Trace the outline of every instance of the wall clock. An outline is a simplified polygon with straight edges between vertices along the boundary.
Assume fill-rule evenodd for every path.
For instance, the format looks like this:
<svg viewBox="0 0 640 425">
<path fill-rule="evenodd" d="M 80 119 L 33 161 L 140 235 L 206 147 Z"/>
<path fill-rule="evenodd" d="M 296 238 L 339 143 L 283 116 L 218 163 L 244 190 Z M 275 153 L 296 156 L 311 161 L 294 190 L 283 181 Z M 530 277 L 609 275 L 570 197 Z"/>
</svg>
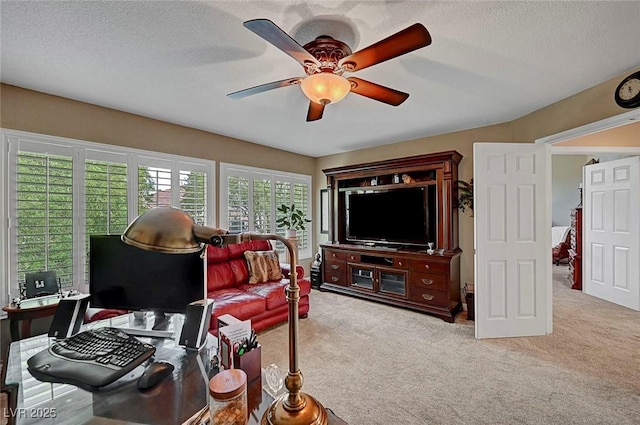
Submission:
<svg viewBox="0 0 640 425">
<path fill-rule="evenodd" d="M 640 106 L 640 70 L 623 79 L 616 89 L 615 94 L 615 100 L 618 105 L 624 108 L 634 108 Z"/>
</svg>

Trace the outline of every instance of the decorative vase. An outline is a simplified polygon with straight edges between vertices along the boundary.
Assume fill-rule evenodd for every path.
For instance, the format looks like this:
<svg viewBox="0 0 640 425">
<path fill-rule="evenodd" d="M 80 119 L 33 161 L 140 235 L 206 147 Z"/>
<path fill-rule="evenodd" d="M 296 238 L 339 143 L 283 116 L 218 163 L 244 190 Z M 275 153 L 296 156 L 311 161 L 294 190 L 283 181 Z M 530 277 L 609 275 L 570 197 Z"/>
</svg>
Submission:
<svg viewBox="0 0 640 425">
<path fill-rule="evenodd" d="M 285 233 L 285 237 L 289 239 L 292 239 L 297 237 L 297 233 L 296 229 L 286 229 Z"/>
</svg>

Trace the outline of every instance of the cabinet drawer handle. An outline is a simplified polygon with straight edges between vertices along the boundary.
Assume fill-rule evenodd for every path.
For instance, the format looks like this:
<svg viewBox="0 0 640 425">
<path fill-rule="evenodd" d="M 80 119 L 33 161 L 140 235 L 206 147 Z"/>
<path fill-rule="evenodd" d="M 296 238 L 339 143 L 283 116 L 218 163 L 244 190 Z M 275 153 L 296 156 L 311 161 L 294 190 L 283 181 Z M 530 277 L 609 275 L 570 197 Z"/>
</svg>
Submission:
<svg viewBox="0 0 640 425">
<path fill-rule="evenodd" d="M 426 300 L 428 301 L 433 300 L 434 296 L 429 294 L 422 294 L 422 297 Z"/>
<path fill-rule="evenodd" d="M 400 260 L 398 263 L 399 266 L 402 266 L 403 264 Z"/>
<path fill-rule="evenodd" d="M 332 253 L 332 255 L 335 259 L 336 255 L 337 257 L 336 253 Z"/>
<path fill-rule="evenodd" d="M 430 266 L 427 264 L 425 264 L 425 268 L 428 269 L 430 269 Z"/>
<path fill-rule="evenodd" d="M 334 270 L 340 269 L 339 268 L 339 266 L 337 265 L 330 265 L 330 267 Z"/>
<path fill-rule="evenodd" d="M 356 258 L 352 255 L 351 257 L 350 255 L 350 259 L 353 260 Z"/>
<path fill-rule="evenodd" d="M 421 278 L 422 282 L 426 285 L 431 285 L 435 282 L 431 279 L 429 279 Z"/>
<path fill-rule="evenodd" d="M 339 278 L 337 277 L 331 277 L 331 280 L 334 282 L 338 282 Z"/>
</svg>

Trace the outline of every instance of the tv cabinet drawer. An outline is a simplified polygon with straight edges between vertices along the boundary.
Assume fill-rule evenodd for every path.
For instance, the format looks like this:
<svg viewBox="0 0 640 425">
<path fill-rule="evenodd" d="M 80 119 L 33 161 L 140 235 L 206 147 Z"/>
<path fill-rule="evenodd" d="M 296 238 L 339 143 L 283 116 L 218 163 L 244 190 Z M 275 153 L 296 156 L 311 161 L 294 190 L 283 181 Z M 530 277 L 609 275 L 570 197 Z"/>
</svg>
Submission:
<svg viewBox="0 0 640 425">
<path fill-rule="evenodd" d="M 406 269 L 404 270 L 408 269 L 410 260 L 403 259 L 393 258 L 393 267 L 395 268 Z"/>
<path fill-rule="evenodd" d="M 324 265 L 324 281 L 328 283 L 336 284 L 341 285 L 347 285 L 347 280 L 346 276 L 347 268 L 346 262 L 342 260 L 325 260 Z"/>
<path fill-rule="evenodd" d="M 410 276 L 410 284 L 415 287 L 424 289 L 437 290 L 448 291 L 448 285 L 447 280 L 445 275 L 439 275 L 422 273 L 412 272 Z"/>
<path fill-rule="evenodd" d="M 345 257 L 347 261 L 352 262 L 360 262 L 360 258 L 361 260 L 360 254 L 355 253 L 351 253 L 347 254 L 345 252 Z"/>
<path fill-rule="evenodd" d="M 331 250 L 326 250 L 325 259 L 326 260 L 343 260 L 343 261 L 347 259 L 347 253 L 342 251 Z"/>
<path fill-rule="evenodd" d="M 329 261 L 325 261 L 325 273 L 337 273 L 335 272 L 342 273 L 346 273 L 346 263 L 347 262 L 343 261 L 327 260 Z"/>
<path fill-rule="evenodd" d="M 439 273 L 447 273 L 449 267 L 447 263 L 433 261 L 427 260 L 411 260 L 410 265 L 410 270 L 418 272 Z"/>
<path fill-rule="evenodd" d="M 343 272 L 339 272 L 331 271 L 327 272 L 325 269 L 325 274 L 324 281 L 328 283 L 346 286 L 348 283 L 346 278 L 346 274 Z"/>
<path fill-rule="evenodd" d="M 411 286 L 409 292 L 409 296 L 410 300 L 421 303 L 427 305 L 443 307 L 449 307 L 450 299 L 449 292 L 445 291 L 441 291 L 425 288 L 415 286 Z"/>
</svg>

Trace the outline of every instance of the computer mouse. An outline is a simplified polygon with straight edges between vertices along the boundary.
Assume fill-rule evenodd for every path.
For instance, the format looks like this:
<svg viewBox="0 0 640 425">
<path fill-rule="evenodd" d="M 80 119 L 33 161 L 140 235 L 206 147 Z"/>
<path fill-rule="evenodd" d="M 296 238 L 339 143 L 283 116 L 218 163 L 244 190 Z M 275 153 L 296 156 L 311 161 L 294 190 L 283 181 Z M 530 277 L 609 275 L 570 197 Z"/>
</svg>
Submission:
<svg viewBox="0 0 640 425">
<path fill-rule="evenodd" d="M 143 390 L 150 389 L 168 376 L 172 374 L 174 367 L 172 364 L 166 362 L 158 361 L 150 364 L 145 370 L 138 380 L 137 385 L 138 389 Z"/>
</svg>

